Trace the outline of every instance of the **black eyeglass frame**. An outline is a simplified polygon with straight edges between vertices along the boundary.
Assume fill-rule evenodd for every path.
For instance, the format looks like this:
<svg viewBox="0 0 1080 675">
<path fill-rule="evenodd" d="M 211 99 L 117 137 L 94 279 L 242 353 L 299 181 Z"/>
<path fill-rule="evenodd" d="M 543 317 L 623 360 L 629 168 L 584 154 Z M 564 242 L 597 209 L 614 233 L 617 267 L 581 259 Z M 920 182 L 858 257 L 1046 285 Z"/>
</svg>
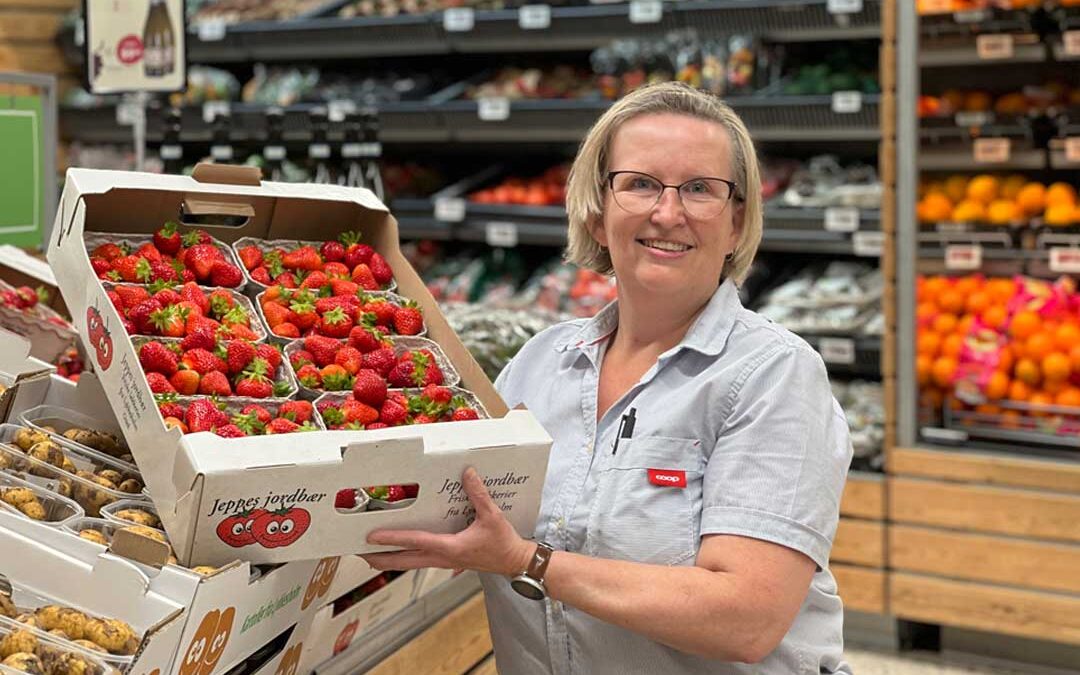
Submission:
<svg viewBox="0 0 1080 675">
<path fill-rule="evenodd" d="M 681 200 L 681 187 L 698 180 L 714 180 L 719 181 L 728 185 L 730 190 L 730 195 L 728 201 L 733 200 L 740 203 L 744 201 L 738 190 L 738 183 L 723 178 L 706 176 L 700 176 L 689 179 L 678 185 L 665 184 L 659 179 L 645 172 L 630 170 L 620 170 L 618 171 L 609 171 L 607 175 L 607 183 L 614 195 L 614 179 L 617 175 L 624 174 L 635 174 L 647 177 L 657 182 L 661 187 L 661 191 L 657 198 L 657 204 L 662 197 L 664 191 L 669 188 L 674 188 L 679 195 Z"/>
</svg>

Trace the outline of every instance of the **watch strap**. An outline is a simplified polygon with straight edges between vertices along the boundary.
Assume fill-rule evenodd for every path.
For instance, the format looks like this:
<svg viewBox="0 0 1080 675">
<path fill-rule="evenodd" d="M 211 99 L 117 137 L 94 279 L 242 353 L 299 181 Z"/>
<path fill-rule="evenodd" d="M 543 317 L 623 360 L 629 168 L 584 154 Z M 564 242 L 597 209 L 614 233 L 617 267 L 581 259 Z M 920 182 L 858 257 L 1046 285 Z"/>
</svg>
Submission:
<svg viewBox="0 0 1080 675">
<path fill-rule="evenodd" d="M 554 550 L 552 546 L 545 542 L 538 542 L 537 546 L 526 570 L 524 574 L 535 581 L 542 582 Z"/>
</svg>

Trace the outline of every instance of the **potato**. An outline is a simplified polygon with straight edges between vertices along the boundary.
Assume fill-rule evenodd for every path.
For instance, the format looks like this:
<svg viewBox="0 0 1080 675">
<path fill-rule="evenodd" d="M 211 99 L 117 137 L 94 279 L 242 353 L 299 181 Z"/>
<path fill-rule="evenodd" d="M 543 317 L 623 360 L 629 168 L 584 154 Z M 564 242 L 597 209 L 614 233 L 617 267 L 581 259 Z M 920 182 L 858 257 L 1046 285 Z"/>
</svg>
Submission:
<svg viewBox="0 0 1080 675">
<path fill-rule="evenodd" d="M 11 618 L 15 618 L 18 614 L 17 608 L 8 593 L 0 591 L 0 616 Z"/>
<path fill-rule="evenodd" d="M 15 487 L 0 489 L 0 500 L 17 507 L 21 504 L 38 501 L 35 493 L 29 487 Z"/>
<path fill-rule="evenodd" d="M 11 655 L 5 658 L 1 663 L 5 666 L 14 670 L 35 675 L 45 675 L 46 672 L 40 659 L 34 653 L 20 652 Z"/>
<path fill-rule="evenodd" d="M 210 566 L 197 566 L 193 568 L 192 567 L 191 571 L 202 576 L 207 576 L 215 573 L 218 570 L 214 567 Z"/>
<path fill-rule="evenodd" d="M 105 534 L 100 531 L 91 529 L 84 529 L 79 532 L 79 537 L 105 546 L 109 546 L 109 541 Z"/>
<path fill-rule="evenodd" d="M 96 474 L 99 478 L 107 480 L 114 486 L 119 485 L 124 479 L 123 475 L 119 472 L 112 469 L 100 469 Z"/>
<path fill-rule="evenodd" d="M 62 449 L 56 444 L 51 441 L 46 441 L 35 444 L 27 453 L 28 456 L 38 460 L 58 469 L 62 469 L 67 458 Z M 55 476 L 55 472 L 47 470 L 42 467 L 35 467 L 31 470 L 31 474 L 47 477 Z"/>
<path fill-rule="evenodd" d="M 24 427 L 17 431 L 14 440 L 15 444 L 22 450 L 26 452 L 39 443 L 49 441 L 49 436 L 43 432 Z"/>
<path fill-rule="evenodd" d="M 21 504 L 17 507 L 24 515 L 33 520 L 44 521 L 47 519 L 47 513 L 43 505 L 35 499 L 35 501 Z"/>
<path fill-rule="evenodd" d="M 98 669 L 89 661 L 83 657 L 71 652 L 57 650 L 45 656 L 44 663 L 49 675 L 94 675 Z"/>
<path fill-rule="evenodd" d="M 35 614 L 31 613 L 24 613 L 14 618 L 19 623 L 32 627 L 38 627 L 38 623 Z"/>
<path fill-rule="evenodd" d="M 5 659 L 14 654 L 23 652 L 32 653 L 36 653 L 39 643 L 38 638 L 31 632 L 27 630 L 16 630 L 4 636 L 0 643 L 0 658 Z"/>
<path fill-rule="evenodd" d="M 90 619 L 86 626 L 86 638 L 94 642 L 111 653 L 121 655 L 128 655 L 133 654 L 138 645 L 138 640 L 133 629 L 125 622 L 115 619 Z"/>
<path fill-rule="evenodd" d="M 104 649 L 95 643 L 89 640 L 83 639 L 78 640 L 74 640 L 73 643 L 85 649 L 96 652 L 103 653 L 107 653 Z"/>
<path fill-rule="evenodd" d="M 142 492 L 144 486 L 140 480 L 132 478 L 128 478 L 119 483 L 117 487 L 118 491 L 130 494 L 138 494 Z"/>
<path fill-rule="evenodd" d="M 120 509 L 112 514 L 117 518 L 136 524 L 154 528 L 158 528 L 161 524 L 157 516 L 145 510 L 137 508 Z"/>
</svg>

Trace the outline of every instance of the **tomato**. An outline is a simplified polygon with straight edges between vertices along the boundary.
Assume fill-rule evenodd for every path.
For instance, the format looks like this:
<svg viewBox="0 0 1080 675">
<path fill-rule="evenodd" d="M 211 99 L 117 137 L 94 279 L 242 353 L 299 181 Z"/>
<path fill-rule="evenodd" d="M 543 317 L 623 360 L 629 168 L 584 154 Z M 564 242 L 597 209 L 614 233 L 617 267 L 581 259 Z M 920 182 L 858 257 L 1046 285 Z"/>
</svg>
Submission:
<svg viewBox="0 0 1080 675">
<path fill-rule="evenodd" d="M 269 512 L 264 512 L 254 519 L 251 528 L 251 532 L 256 542 L 265 548 L 287 547 L 296 542 L 307 530 L 310 525 L 310 514 L 306 509 L 294 508 Z"/>
<path fill-rule="evenodd" d="M 267 512 L 263 509 L 257 509 L 228 516 L 220 522 L 216 529 L 217 536 L 225 543 L 233 547 L 241 547 L 256 543 L 256 540 L 252 533 L 252 526 L 255 519 Z"/>
</svg>

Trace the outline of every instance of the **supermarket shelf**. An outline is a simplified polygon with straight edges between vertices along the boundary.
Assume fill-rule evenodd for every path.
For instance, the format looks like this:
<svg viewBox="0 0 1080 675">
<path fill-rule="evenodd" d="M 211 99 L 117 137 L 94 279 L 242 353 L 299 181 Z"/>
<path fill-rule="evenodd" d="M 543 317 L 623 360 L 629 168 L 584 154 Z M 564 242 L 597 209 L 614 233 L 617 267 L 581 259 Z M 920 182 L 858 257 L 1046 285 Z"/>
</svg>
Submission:
<svg viewBox="0 0 1080 675">
<path fill-rule="evenodd" d="M 188 36 L 188 56 L 191 63 L 216 64 L 251 62 L 271 62 L 462 53 L 519 52 L 552 52 L 593 49 L 632 33 L 637 37 L 661 36 L 669 31 L 692 27 L 719 34 L 750 33 L 778 41 L 797 41 L 874 38 L 880 36 L 881 0 L 864 0 L 862 12 L 834 17 L 827 10 L 827 0 L 761 0 L 749 8 L 743 0 L 692 0 L 665 5 L 662 19 L 655 23 L 630 23 L 628 3 L 551 8 L 551 29 L 526 30 L 519 27 L 517 10 L 475 11 L 472 31 L 447 32 L 442 13 L 419 15 L 344 19 L 336 17 L 310 18 L 287 21 L 257 21 L 228 26 L 221 40 L 205 41 L 194 31 Z M 69 28 L 59 36 L 67 57 L 80 65 L 84 57 L 82 49 L 75 46 L 74 28 Z"/>
<path fill-rule="evenodd" d="M 1047 152 L 1040 148 L 1013 149 L 1010 153 L 1007 161 L 995 163 L 976 163 L 973 157 L 973 151 L 970 145 L 959 145 L 954 147 L 930 149 L 920 149 L 918 153 L 918 169 L 930 171 L 950 171 L 967 172 L 975 170 L 1041 170 L 1048 166 Z"/>
<path fill-rule="evenodd" d="M 801 335 L 814 349 L 821 352 L 827 368 L 830 374 L 863 377 L 876 379 L 881 377 L 881 362 L 882 340 L 880 336 L 863 336 L 851 338 L 840 336 L 834 337 L 807 335 Z M 844 341 L 849 340 L 854 343 L 853 359 L 846 358 L 844 350 L 836 351 L 827 349 L 823 352 L 822 345 L 824 340 Z"/>
<path fill-rule="evenodd" d="M 826 208 L 798 208 L 766 206 L 763 238 L 760 248 L 764 251 L 789 252 L 831 255 L 858 255 L 852 232 L 829 231 L 825 229 Z M 880 232 L 880 210 L 860 210 L 858 232 Z"/>
<path fill-rule="evenodd" d="M 1006 64 L 1045 63 L 1048 58 L 1048 51 L 1046 45 L 1039 41 L 1038 36 L 1033 34 L 1015 34 L 1012 57 L 996 59 L 986 59 L 979 55 L 974 40 L 970 37 L 921 45 L 918 58 L 918 66 L 925 67 L 985 66 L 994 67 Z"/>
<path fill-rule="evenodd" d="M 384 142 L 522 142 L 578 142 L 611 102 L 604 100 L 524 100 L 511 102 L 509 116 L 503 121 L 480 120 L 477 101 L 393 103 L 379 106 L 380 136 Z M 878 122 L 879 95 L 866 95 L 859 112 L 847 114 L 832 113 L 832 96 L 758 96 L 732 97 L 726 100 L 741 114 L 757 141 L 871 141 L 880 137 Z M 108 105 L 92 108 L 62 108 L 61 136 L 69 140 L 102 143 L 125 143 L 131 141 L 130 129 L 116 123 L 116 106 Z M 230 105 L 232 143 L 262 143 L 266 137 L 266 112 L 270 106 L 237 103 Z M 283 130 L 285 142 L 302 143 L 311 139 L 310 113 L 316 104 L 301 104 L 284 108 Z M 212 125 L 204 119 L 202 106 L 186 106 L 182 112 L 181 142 L 208 143 L 213 136 Z M 161 142 L 164 131 L 163 109 L 153 108 L 147 111 L 147 133 L 150 143 Z M 331 124 L 330 141 L 340 141 L 342 132 L 340 125 Z"/>
</svg>

